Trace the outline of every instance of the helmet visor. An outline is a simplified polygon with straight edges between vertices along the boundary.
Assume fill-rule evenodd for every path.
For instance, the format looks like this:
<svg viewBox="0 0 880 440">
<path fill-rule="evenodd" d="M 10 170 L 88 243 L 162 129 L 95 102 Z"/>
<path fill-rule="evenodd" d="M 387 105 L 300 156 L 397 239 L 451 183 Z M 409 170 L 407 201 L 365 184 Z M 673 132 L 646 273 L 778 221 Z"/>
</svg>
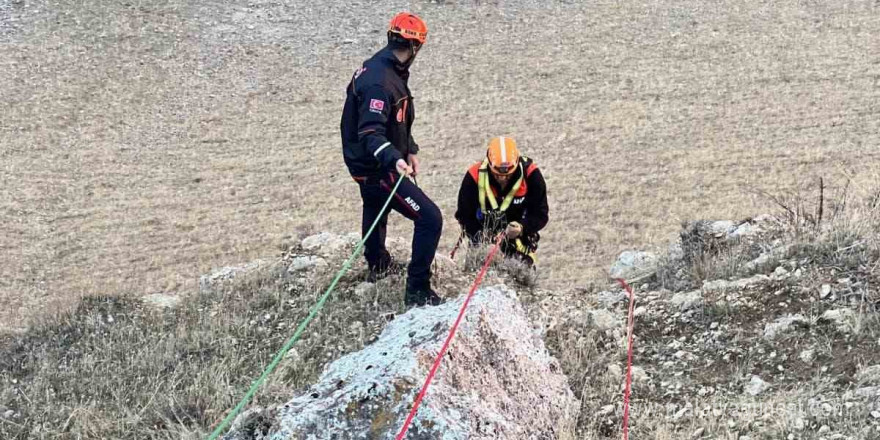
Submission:
<svg viewBox="0 0 880 440">
<path fill-rule="evenodd" d="M 512 175 L 517 169 L 516 163 L 503 162 L 503 163 L 496 165 L 490 163 L 489 167 L 493 174 L 504 176 Z"/>
</svg>

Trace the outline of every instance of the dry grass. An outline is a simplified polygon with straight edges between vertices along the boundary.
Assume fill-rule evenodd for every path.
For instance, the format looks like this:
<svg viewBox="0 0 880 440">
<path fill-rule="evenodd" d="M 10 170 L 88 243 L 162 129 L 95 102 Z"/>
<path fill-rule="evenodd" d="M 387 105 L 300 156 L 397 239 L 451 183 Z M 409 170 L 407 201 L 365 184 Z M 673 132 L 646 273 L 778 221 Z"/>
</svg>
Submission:
<svg viewBox="0 0 880 440">
<path fill-rule="evenodd" d="M 0 117 L 0 324 L 17 329 L 36 313 L 67 309 L 79 295 L 191 291 L 197 275 L 211 268 L 270 254 L 287 235 L 310 230 L 355 231 L 359 216 L 357 192 L 344 171 L 339 151 L 338 122 L 345 84 L 358 63 L 381 45 L 381 28 L 392 12 L 406 7 L 426 16 L 432 39 L 415 66 L 412 81 L 419 113 L 415 136 L 423 146 L 425 172 L 419 183 L 436 199 L 447 219 L 442 248 L 449 250 L 458 234 L 452 216 L 457 186 L 468 163 L 480 157 L 485 140 L 496 134 L 514 135 L 544 170 L 550 189 L 552 217 L 541 244 L 542 280 L 549 287 L 572 287 L 596 275 L 624 248 L 663 241 L 682 218 L 740 218 L 766 209 L 769 203 L 740 188 L 772 190 L 791 186 L 792 176 L 835 175 L 877 160 L 879 55 L 873 37 L 880 33 L 880 10 L 875 2 L 793 3 L 669 1 L 646 3 L 533 1 L 475 2 L 332 2 L 106 1 L 0 0 L 0 88 L 4 104 Z M 408 223 L 394 220 L 391 233 L 408 235 Z"/>
<path fill-rule="evenodd" d="M 767 439 L 790 438 L 819 439 L 834 435 L 862 439 L 877 438 L 880 426 L 872 413 L 876 408 L 876 397 L 847 397 L 857 388 L 876 384 L 857 381 L 855 372 L 878 362 L 875 345 L 880 331 L 877 289 L 880 261 L 880 207 L 877 203 L 877 185 L 855 186 L 841 182 L 836 196 L 823 200 L 835 212 L 820 225 L 804 217 L 784 215 L 792 210 L 778 206 L 779 218 L 788 218 L 778 229 L 749 242 L 701 243 L 706 247 L 688 262 L 690 269 L 678 272 L 685 280 L 656 280 L 656 284 L 699 286 L 701 280 L 749 275 L 741 272 L 742 262 L 754 257 L 753 246 L 770 245 L 791 250 L 779 259 L 799 263 L 808 276 L 775 281 L 756 292 L 735 292 L 735 296 L 751 295 L 761 304 L 754 311 L 732 310 L 729 302 L 709 296 L 697 318 L 677 331 L 673 311 L 659 317 L 636 318 L 636 364 L 645 366 L 655 383 L 635 383 L 631 432 L 635 438 L 669 439 L 678 438 L 750 438 Z M 559 359 L 582 406 L 577 432 L 566 434 L 573 438 L 616 438 L 620 428 L 620 376 L 609 377 L 605 369 L 610 365 L 625 366 L 624 349 L 581 319 L 566 319 L 546 336 L 549 348 Z M 686 365 L 669 369 L 656 354 L 667 348 L 667 341 L 697 338 L 712 323 L 729 323 L 732 337 L 721 345 L 720 352 L 742 348 L 741 355 L 721 358 L 720 353 L 704 353 Z M 810 316 L 810 329 L 772 342 L 761 339 L 764 325 L 782 315 L 797 312 Z M 855 315 L 851 328 L 844 332 L 830 328 L 819 317 L 824 309 L 853 307 Z M 815 303 L 813 297 L 822 283 L 845 278 L 861 287 L 850 289 L 840 288 L 840 300 Z M 781 193 L 774 198 L 813 211 L 818 201 L 810 184 L 794 189 L 799 197 Z M 740 391 L 754 373 L 772 380 L 773 390 L 751 397 L 743 391 L 714 393 L 726 388 Z M 676 382 L 680 375 L 684 383 L 699 384 L 688 394 L 665 394 L 656 387 L 656 382 Z M 819 361 L 805 364 L 797 359 L 806 346 L 816 351 Z M 766 352 L 785 360 L 778 372 Z M 705 396 L 695 391 L 703 385 L 716 390 Z M 782 263 L 778 261 L 761 269 L 770 272 Z M 571 303 L 573 311 L 587 308 L 584 304 Z M 611 414 L 602 410 L 608 404 L 617 405 Z M 709 368 L 701 363 L 716 355 Z"/>
<path fill-rule="evenodd" d="M 53 439 L 201 439 L 232 408 L 304 317 L 329 282 L 330 273 L 320 274 L 303 285 L 284 270 L 285 265 L 274 264 L 184 299 L 179 310 L 156 311 L 142 305 L 139 301 L 120 297 L 94 297 L 84 299 L 72 313 L 40 323 L 22 335 L 0 338 L 0 410 L 16 414 L 0 418 L 0 438 L 12 440 L 36 438 Z M 292 390 L 311 384 L 328 362 L 347 352 L 358 350 L 377 335 L 388 315 L 402 311 L 401 295 L 403 281 L 398 277 L 390 278 L 361 298 L 352 290 L 360 274 L 356 271 L 346 276 L 333 296 L 333 307 L 328 307 L 312 322 L 308 331 L 287 355 L 251 403 L 264 406 L 286 400 Z"/>
</svg>

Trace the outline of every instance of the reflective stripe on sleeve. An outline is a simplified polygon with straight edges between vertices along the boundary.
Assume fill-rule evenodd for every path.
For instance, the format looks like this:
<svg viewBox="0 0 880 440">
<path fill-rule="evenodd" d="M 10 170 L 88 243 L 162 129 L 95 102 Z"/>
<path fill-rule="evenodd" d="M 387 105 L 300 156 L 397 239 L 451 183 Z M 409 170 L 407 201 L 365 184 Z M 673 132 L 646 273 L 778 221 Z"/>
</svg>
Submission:
<svg viewBox="0 0 880 440">
<path fill-rule="evenodd" d="M 392 144 L 389 142 L 387 142 L 382 145 L 374 152 L 374 156 L 376 157 L 386 148 Z"/>
</svg>

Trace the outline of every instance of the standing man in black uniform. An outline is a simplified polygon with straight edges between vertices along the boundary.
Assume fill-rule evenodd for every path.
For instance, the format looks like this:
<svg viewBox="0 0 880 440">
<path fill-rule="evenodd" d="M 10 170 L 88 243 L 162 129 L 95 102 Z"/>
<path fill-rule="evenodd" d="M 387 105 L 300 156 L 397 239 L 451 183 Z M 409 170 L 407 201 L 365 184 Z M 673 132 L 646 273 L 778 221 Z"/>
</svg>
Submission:
<svg viewBox="0 0 880 440">
<path fill-rule="evenodd" d="M 431 267 L 440 238 L 442 227 L 442 215 L 436 204 L 406 176 L 417 176 L 420 170 L 418 155 L 419 148 L 410 132 L 415 116 L 412 96 L 407 85 L 409 69 L 427 37 L 427 26 L 418 16 L 405 12 L 396 15 L 391 22 L 387 34 L 388 44 L 356 71 L 349 85 L 341 122 L 341 129 L 344 159 L 350 173 L 359 186 L 363 203 L 362 234 L 366 234 L 388 198 L 398 179 L 403 179 L 390 204 L 391 208 L 414 222 L 412 258 L 408 267 L 404 301 L 406 305 L 440 304 L 443 300 L 430 288 Z M 365 255 L 370 271 L 369 280 L 374 281 L 385 276 L 396 264 L 385 248 L 387 211 L 365 243 Z"/>
</svg>

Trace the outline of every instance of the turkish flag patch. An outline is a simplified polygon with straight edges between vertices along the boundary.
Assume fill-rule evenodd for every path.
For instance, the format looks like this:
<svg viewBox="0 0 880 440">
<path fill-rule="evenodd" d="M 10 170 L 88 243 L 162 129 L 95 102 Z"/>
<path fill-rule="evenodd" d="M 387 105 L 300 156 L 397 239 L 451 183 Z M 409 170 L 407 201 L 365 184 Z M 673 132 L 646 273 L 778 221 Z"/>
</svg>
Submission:
<svg viewBox="0 0 880 440">
<path fill-rule="evenodd" d="M 370 104 L 370 110 L 376 112 L 382 112 L 384 109 L 384 101 L 377 99 L 371 99 Z"/>
</svg>

